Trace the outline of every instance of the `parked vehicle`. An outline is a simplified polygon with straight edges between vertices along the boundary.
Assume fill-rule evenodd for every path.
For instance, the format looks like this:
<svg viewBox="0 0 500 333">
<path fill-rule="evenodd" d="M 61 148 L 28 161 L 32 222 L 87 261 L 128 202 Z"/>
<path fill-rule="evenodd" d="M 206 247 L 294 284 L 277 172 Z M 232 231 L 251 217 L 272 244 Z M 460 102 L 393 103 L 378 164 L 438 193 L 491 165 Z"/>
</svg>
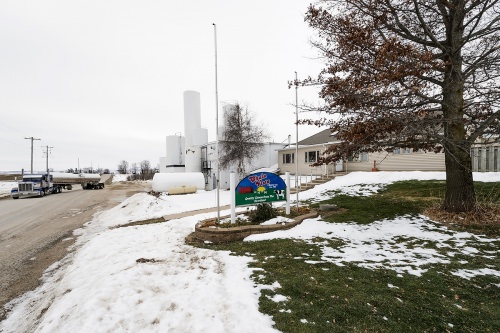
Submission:
<svg viewBox="0 0 500 333">
<path fill-rule="evenodd" d="M 82 186 L 83 189 L 100 189 L 104 188 L 104 183 L 101 182 L 101 176 L 97 174 L 86 174 L 56 173 L 52 173 L 50 174 L 24 174 L 22 180 L 18 182 L 17 187 L 11 188 L 11 197 L 14 199 L 25 197 L 42 197 L 48 194 L 53 194 L 62 192 L 62 189 L 72 190 L 73 186 L 78 184 Z"/>
</svg>

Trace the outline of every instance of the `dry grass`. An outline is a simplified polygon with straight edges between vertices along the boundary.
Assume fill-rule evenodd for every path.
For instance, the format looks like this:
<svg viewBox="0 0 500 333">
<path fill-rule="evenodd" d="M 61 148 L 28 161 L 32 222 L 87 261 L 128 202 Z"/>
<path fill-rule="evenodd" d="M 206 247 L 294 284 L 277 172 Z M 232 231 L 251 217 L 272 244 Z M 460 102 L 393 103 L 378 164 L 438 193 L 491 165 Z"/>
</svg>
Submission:
<svg viewBox="0 0 500 333">
<path fill-rule="evenodd" d="M 165 219 L 161 217 L 159 218 L 155 218 L 138 221 L 131 222 L 126 224 L 120 225 L 113 227 L 113 229 L 116 228 L 128 227 L 132 226 L 145 225 L 152 224 L 161 223 L 165 222 Z"/>
<path fill-rule="evenodd" d="M 480 204 L 474 211 L 465 213 L 451 213 L 443 210 L 438 206 L 436 206 L 426 209 L 423 214 L 438 222 L 463 226 L 486 227 L 500 227 L 500 206 L 492 204 Z"/>
<path fill-rule="evenodd" d="M 20 176 L 21 178 L 21 174 L 0 174 L 0 181 L 14 181 L 18 176 L 18 180 Z"/>
</svg>

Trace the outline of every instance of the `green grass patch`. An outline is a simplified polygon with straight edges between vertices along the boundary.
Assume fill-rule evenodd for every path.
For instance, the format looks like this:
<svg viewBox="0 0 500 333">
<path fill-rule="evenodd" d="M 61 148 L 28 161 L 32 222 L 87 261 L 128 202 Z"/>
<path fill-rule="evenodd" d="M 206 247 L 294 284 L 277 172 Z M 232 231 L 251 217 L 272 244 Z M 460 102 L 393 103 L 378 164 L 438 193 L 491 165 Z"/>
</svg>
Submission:
<svg viewBox="0 0 500 333">
<path fill-rule="evenodd" d="M 464 258 L 459 258 L 447 265 L 441 264 L 435 265 L 420 277 L 407 274 L 399 275 L 394 271 L 385 269 L 371 270 L 351 264 L 339 266 L 321 260 L 321 247 L 326 243 L 324 239 L 317 239 L 312 242 L 296 240 L 277 240 L 257 242 L 242 242 L 231 244 L 204 247 L 221 250 L 230 250 L 235 255 L 251 255 L 255 261 L 249 265 L 257 269 L 252 276 L 256 283 L 270 285 L 277 281 L 282 287 L 274 290 L 263 290 L 260 299 L 260 311 L 273 317 L 277 329 L 284 332 L 500 332 L 500 291 L 499 287 L 500 279 L 490 276 L 477 277 L 470 280 L 450 274 L 450 269 L 472 268 L 485 265 L 484 259 L 472 260 L 467 256 L 469 263 L 465 266 L 457 261 Z M 341 246 L 342 242 L 328 240 L 328 246 Z M 486 264 L 499 266 L 498 259 L 489 259 Z M 286 300 L 277 302 L 272 298 L 277 295 L 284 296 Z"/>
<path fill-rule="evenodd" d="M 335 204 L 340 208 L 338 212 L 324 217 L 324 220 L 331 222 L 354 222 L 363 224 L 367 224 L 377 220 L 394 218 L 398 216 L 409 215 L 416 215 L 421 213 L 426 209 L 440 204 L 444 198 L 445 188 L 445 181 L 415 181 L 408 181 L 396 182 L 386 186 L 378 192 L 370 196 L 354 196 L 332 192 L 332 198 L 311 204 L 311 207 L 318 208 L 320 204 Z M 498 204 L 500 201 L 500 183 L 491 183 L 475 182 L 475 187 L 477 195 L 477 199 L 479 203 L 491 203 Z"/>
<path fill-rule="evenodd" d="M 388 260 L 383 269 L 367 269 L 355 263 L 344 262 L 344 266 L 328 262 L 323 256 L 323 249 L 330 248 L 341 251 L 348 245 L 348 240 L 337 238 L 332 234 L 330 239 L 317 238 L 306 241 L 301 240 L 283 239 L 255 242 L 239 242 L 221 245 L 204 244 L 199 246 L 215 250 L 230 250 L 234 256 L 251 256 L 254 260 L 249 265 L 255 269 L 252 277 L 256 284 L 271 285 L 277 281 L 281 287 L 273 290 L 263 288 L 259 302 L 260 311 L 273 317 L 277 329 L 283 332 L 494 332 L 500 332 L 500 278 L 492 274 L 467 278 L 457 276 L 458 272 L 466 270 L 489 269 L 500 272 L 500 243 L 498 230 L 489 236 L 495 238 L 487 242 L 476 239 L 469 239 L 464 243 L 453 240 L 440 243 L 435 241 L 402 236 L 393 238 L 391 244 L 381 246 L 390 247 L 395 251 L 410 251 L 415 248 L 431 250 L 446 259 L 445 263 L 429 263 L 419 267 L 428 270 L 421 275 L 399 274 L 390 268 Z M 403 215 L 417 215 L 427 208 L 440 203 L 444 197 L 445 185 L 443 181 L 406 181 L 388 185 L 378 192 L 368 197 L 350 196 L 332 190 L 330 199 L 320 202 L 336 204 L 341 210 L 324 219 L 331 222 L 352 222 L 366 224 L 383 219 L 388 219 Z M 497 205 L 499 201 L 499 183 L 475 183 L 478 201 Z M 463 226 L 462 231 L 472 231 L 467 226 Z"/>
</svg>

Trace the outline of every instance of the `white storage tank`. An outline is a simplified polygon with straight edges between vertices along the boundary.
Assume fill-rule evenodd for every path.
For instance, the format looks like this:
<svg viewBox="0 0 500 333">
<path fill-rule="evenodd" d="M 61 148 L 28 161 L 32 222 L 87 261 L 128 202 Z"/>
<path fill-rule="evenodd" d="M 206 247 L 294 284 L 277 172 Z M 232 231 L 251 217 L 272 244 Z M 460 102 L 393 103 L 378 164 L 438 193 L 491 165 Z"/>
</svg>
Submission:
<svg viewBox="0 0 500 333">
<path fill-rule="evenodd" d="M 180 191 L 180 189 L 185 188 L 190 189 L 194 187 L 199 190 L 203 190 L 205 186 L 205 180 L 203 174 L 200 172 L 192 172 L 190 173 L 156 173 L 153 178 L 152 186 L 152 190 L 156 192 L 169 192 L 176 193 Z"/>
<path fill-rule="evenodd" d="M 173 166 L 170 164 L 168 164 L 168 162 L 167 157 L 160 157 L 160 172 L 163 173 L 174 173 L 185 172 L 185 167 L 184 165 L 180 166 Z"/>
<path fill-rule="evenodd" d="M 171 135 L 166 137 L 166 157 L 165 164 L 168 168 L 168 166 L 180 166 L 185 164 L 184 155 L 185 140 L 184 137 L 176 135 Z"/>
<path fill-rule="evenodd" d="M 185 145 L 186 147 L 190 147 L 194 145 L 193 141 L 196 131 L 201 128 L 201 118 L 200 97 L 200 93 L 195 91 L 185 91 L 183 95 L 184 99 L 184 122 L 185 136 L 186 140 Z"/>
<path fill-rule="evenodd" d="M 197 146 L 192 146 L 194 147 L 191 147 L 186 150 L 185 161 L 185 171 L 188 172 L 201 172 L 201 147 Z"/>
<path fill-rule="evenodd" d="M 208 143 L 208 132 L 207 128 L 199 128 L 195 130 L 193 134 L 192 143 L 195 146 L 199 146 L 204 145 Z"/>
</svg>

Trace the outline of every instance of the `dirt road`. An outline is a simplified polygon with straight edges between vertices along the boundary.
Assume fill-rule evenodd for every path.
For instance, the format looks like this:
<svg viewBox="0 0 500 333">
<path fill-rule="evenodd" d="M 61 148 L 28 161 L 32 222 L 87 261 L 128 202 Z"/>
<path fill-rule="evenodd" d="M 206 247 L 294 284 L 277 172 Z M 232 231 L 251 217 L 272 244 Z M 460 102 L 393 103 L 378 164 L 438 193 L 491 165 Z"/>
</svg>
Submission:
<svg viewBox="0 0 500 333">
<path fill-rule="evenodd" d="M 125 182 L 109 184 L 104 190 L 84 190 L 78 189 L 40 198 L 29 198 L 16 200 L 8 199 L 0 200 L 0 321 L 4 319 L 6 315 L 4 305 L 12 299 L 38 286 L 43 272 L 53 263 L 61 259 L 66 255 L 68 247 L 74 243 L 73 230 L 79 228 L 85 223 L 92 220 L 93 215 L 100 211 L 111 208 L 133 194 L 140 192 L 146 192 L 151 190 L 151 183 L 137 182 Z"/>
</svg>

